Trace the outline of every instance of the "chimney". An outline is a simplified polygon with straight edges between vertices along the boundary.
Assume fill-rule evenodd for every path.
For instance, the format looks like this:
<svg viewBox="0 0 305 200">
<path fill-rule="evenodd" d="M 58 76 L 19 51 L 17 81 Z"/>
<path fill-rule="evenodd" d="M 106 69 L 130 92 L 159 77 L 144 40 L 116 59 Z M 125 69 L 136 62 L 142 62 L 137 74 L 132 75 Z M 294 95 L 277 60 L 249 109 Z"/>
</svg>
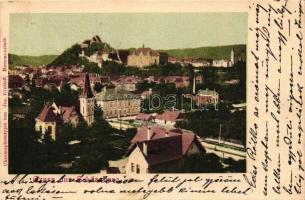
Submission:
<svg viewBox="0 0 305 200">
<path fill-rule="evenodd" d="M 196 92 L 196 75 L 194 75 L 193 80 L 193 89 L 192 87 L 193 90 L 193 94 L 197 93 Z"/>
<path fill-rule="evenodd" d="M 151 138 L 151 127 L 148 127 L 147 130 L 147 141 L 143 141 L 143 152 L 146 157 L 148 155 L 148 151 L 147 148 L 148 150 L 147 144 L 148 142 Z"/>
<path fill-rule="evenodd" d="M 152 88 L 149 88 L 149 93 L 148 93 L 150 97 L 152 94 Z"/>
<path fill-rule="evenodd" d="M 147 155 L 147 141 L 143 141 L 143 152 L 146 157 Z"/>
<path fill-rule="evenodd" d="M 167 130 L 165 133 L 165 137 L 169 137 L 169 134 Z"/>
</svg>

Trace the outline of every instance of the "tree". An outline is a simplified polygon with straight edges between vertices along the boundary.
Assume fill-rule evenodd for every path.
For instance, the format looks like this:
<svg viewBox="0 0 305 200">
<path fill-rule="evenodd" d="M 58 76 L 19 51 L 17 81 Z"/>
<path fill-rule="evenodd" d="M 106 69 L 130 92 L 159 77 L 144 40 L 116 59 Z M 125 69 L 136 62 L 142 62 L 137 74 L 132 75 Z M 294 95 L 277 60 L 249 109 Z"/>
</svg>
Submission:
<svg viewBox="0 0 305 200">
<path fill-rule="evenodd" d="M 94 86 L 94 91 L 98 92 L 97 93 L 101 92 L 103 87 L 105 87 L 100 83 L 96 83 Z"/>
</svg>

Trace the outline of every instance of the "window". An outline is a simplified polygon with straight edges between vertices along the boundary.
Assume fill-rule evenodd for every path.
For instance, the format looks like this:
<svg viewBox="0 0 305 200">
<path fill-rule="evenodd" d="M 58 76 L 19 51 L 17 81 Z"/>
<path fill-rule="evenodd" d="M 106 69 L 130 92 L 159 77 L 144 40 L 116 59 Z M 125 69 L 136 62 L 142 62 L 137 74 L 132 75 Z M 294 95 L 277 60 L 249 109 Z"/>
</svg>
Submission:
<svg viewBox="0 0 305 200">
<path fill-rule="evenodd" d="M 140 167 L 137 163 L 136 168 L 136 173 L 139 174 L 140 172 Z"/>
<path fill-rule="evenodd" d="M 134 172 L 134 163 L 131 163 L 131 172 Z"/>
<path fill-rule="evenodd" d="M 52 127 L 50 125 L 47 130 L 48 134 L 51 134 L 52 132 Z"/>
</svg>

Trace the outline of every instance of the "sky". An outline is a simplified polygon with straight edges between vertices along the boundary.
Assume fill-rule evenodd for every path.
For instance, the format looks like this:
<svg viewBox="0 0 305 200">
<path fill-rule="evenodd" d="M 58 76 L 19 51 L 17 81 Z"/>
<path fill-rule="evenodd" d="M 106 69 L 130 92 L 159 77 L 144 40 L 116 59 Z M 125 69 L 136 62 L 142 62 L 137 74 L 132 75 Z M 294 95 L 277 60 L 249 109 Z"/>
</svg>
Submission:
<svg viewBox="0 0 305 200">
<path fill-rule="evenodd" d="M 85 14 L 81 13 L 71 13 L 67 14 L 51 13 L 38 13 L 30 14 L 20 13 L 10 14 L 10 41 L 9 45 L 10 53 L 21 55 L 57 55 L 74 44 L 80 43 L 86 39 L 90 39 L 95 35 L 99 35 L 102 40 L 110 44 L 112 47 L 121 49 L 141 47 L 143 44 L 154 49 L 167 49 L 190 48 L 209 46 L 215 46 L 237 44 L 246 44 L 247 40 L 247 13 L 89 13 Z"/>
</svg>

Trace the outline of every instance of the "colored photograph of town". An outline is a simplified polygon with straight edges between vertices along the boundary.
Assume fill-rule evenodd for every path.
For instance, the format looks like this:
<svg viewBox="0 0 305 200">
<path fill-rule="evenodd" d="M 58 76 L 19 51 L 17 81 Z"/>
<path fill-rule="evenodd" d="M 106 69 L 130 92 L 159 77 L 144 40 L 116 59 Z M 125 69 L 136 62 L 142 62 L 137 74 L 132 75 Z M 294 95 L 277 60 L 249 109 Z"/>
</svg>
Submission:
<svg viewBox="0 0 305 200">
<path fill-rule="evenodd" d="M 120 14 L 116 13 L 68 14 L 24 14 L 20 13 L 10 15 L 9 68 L 9 173 L 44 174 L 94 173 L 107 174 L 186 173 L 235 173 L 246 172 L 246 67 L 247 13 L 154 13 Z"/>
</svg>

